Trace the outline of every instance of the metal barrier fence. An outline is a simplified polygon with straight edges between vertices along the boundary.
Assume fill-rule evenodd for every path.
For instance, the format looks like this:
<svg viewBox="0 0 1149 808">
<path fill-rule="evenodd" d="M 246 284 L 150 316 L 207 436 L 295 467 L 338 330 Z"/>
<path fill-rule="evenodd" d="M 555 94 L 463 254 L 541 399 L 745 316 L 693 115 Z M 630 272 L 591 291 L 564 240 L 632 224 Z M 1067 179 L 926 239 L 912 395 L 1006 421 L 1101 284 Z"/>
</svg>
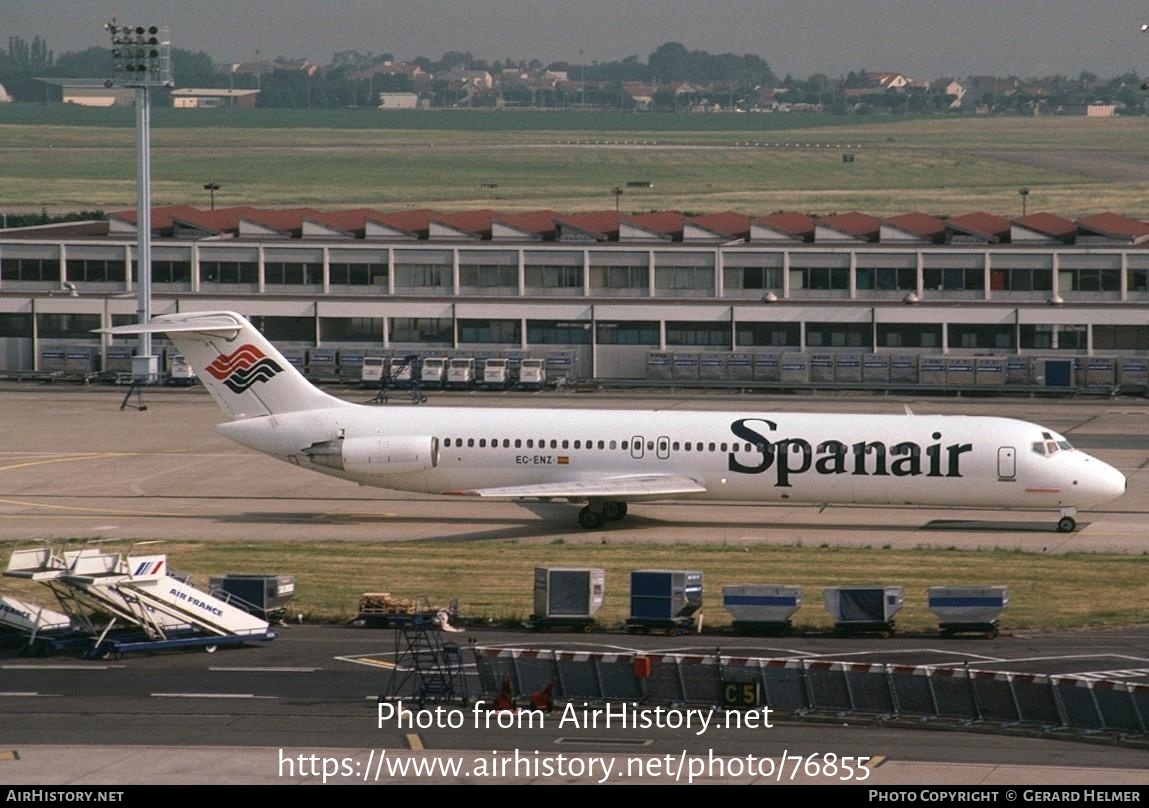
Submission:
<svg viewBox="0 0 1149 808">
<path fill-rule="evenodd" d="M 881 718 L 945 719 L 965 724 L 1029 727 L 1042 730 L 1146 736 L 1149 716 L 1149 685 L 1061 676 L 1006 673 L 960 668 L 784 659 L 741 658 L 724 655 L 719 648 L 711 655 L 681 654 L 600 653 L 473 647 L 484 700 L 509 690 L 522 699 L 548 688 L 554 699 L 681 705 L 723 705 L 729 684 L 751 684 L 757 695 L 757 704 L 792 716 L 853 713 Z"/>
</svg>

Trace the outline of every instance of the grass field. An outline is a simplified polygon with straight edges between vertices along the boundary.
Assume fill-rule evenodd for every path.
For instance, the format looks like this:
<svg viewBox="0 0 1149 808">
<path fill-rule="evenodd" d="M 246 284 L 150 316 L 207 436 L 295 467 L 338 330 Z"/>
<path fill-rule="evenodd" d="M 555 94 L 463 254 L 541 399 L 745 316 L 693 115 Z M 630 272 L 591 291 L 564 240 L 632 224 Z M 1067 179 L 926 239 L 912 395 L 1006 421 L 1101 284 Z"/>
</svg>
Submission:
<svg viewBox="0 0 1149 808">
<path fill-rule="evenodd" d="M 981 209 L 1008 216 L 1020 214 L 1019 187 L 1031 188 L 1028 207 L 1071 217 L 1108 210 L 1149 219 L 1149 119 L 1025 118 L 929 118 L 762 115 L 638 115 L 587 113 L 386 113 L 370 110 L 304 111 L 155 111 L 152 134 L 154 204 L 208 205 L 204 182 L 220 183 L 216 205 L 403 208 L 429 206 L 445 210 L 492 208 L 507 211 L 547 208 L 566 212 L 613 208 L 612 189 L 634 179 L 652 182 L 652 189 L 629 190 L 618 201 L 626 213 L 668 208 L 691 213 L 736 210 L 757 216 L 783 209 L 822 214 L 858 209 L 881 217 L 916 210 L 947 216 Z M 122 209 L 134 207 L 135 140 L 131 110 L 87 110 L 9 105 L 0 111 L 0 211 Z M 847 150 L 856 156 L 852 163 L 841 160 Z"/>
<path fill-rule="evenodd" d="M 723 584 L 767 583 L 802 586 L 804 604 L 793 618 L 798 629 L 820 631 L 832 628 L 832 619 L 822 606 L 822 589 L 827 586 L 892 585 L 905 587 L 905 607 L 895 616 L 898 631 L 925 632 L 937 629 L 938 617 L 927 609 L 925 591 L 928 586 L 962 584 L 1007 585 L 1011 602 L 1000 617 L 1003 631 L 1118 627 L 1145 623 L 1144 605 L 1149 599 L 1149 556 L 1094 554 L 1040 555 L 1016 551 L 900 550 L 873 548 L 745 546 L 534 543 L 495 541 L 474 544 L 427 542 L 372 544 L 333 542 L 305 546 L 293 543 L 289 553 L 277 543 L 165 543 L 146 551 L 168 553 L 170 568 L 194 574 L 194 582 L 205 588 L 209 577 L 227 572 L 272 572 L 297 576 L 297 593 L 290 610 L 316 622 L 343 622 L 355 617 L 359 596 L 366 592 L 388 592 L 397 597 L 426 596 L 434 607 L 458 598 L 461 617 L 499 622 L 526 620 L 532 612 L 534 566 L 602 567 L 606 573 L 606 600 L 597 617 L 603 627 L 617 627 L 629 614 L 629 571 L 637 569 L 690 569 L 704 572 L 704 626 L 728 625 L 731 617 L 720 607 Z M 44 603 L 48 593 L 37 583 L 4 580 L 4 591 L 24 594 Z"/>
</svg>

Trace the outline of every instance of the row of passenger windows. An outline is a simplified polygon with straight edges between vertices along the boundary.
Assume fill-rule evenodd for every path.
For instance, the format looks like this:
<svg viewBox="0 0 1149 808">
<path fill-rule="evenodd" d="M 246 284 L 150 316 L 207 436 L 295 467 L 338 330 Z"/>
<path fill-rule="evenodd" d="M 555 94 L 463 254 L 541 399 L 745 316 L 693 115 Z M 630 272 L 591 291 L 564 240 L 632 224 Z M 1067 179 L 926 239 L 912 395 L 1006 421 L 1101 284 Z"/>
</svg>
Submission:
<svg viewBox="0 0 1149 808">
<path fill-rule="evenodd" d="M 446 448 L 473 448 L 558 449 L 615 450 L 630 451 L 634 442 L 636 449 L 642 449 L 641 442 L 637 440 L 577 440 L 502 438 L 445 438 L 442 445 Z M 715 442 L 683 442 L 675 441 L 670 444 L 670 451 L 703 452 L 753 451 L 756 447 L 759 451 L 765 450 L 763 444 Z M 644 445 L 647 451 L 655 452 L 656 444 L 655 440 L 647 440 Z"/>
</svg>

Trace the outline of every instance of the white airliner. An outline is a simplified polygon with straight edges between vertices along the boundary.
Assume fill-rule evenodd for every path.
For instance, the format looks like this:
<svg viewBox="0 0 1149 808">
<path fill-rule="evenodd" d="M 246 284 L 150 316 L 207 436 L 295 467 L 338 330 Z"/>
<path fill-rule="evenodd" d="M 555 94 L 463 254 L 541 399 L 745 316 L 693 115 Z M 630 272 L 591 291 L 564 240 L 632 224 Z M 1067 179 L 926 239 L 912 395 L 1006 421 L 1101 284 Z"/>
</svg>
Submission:
<svg viewBox="0 0 1149 808">
<path fill-rule="evenodd" d="M 556 500 L 584 503 L 578 522 L 592 530 L 626 515 L 628 502 L 690 498 L 694 500 L 1058 510 L 1058 531 L 1075 531 L 1077 510 L 1109 502 L 1124 493 L 1127 480 L 1119 470 L 1071 446 L 1063 436 L 1033 423 L 996 417 L 901 414 L 875 415 L 772 413 L 749 409 L 721 412 L 445 407 L 376 407 L 346 402 L 315 388 L 242 315 L 223 311 L 156 316 L 149 324 L 107 328 L 109 334 L 167 333 L 231 420 L 216 427 L 225 438 L 298 466 L 363 484 L 397 490 L 519 500 Z"/>
</svg>

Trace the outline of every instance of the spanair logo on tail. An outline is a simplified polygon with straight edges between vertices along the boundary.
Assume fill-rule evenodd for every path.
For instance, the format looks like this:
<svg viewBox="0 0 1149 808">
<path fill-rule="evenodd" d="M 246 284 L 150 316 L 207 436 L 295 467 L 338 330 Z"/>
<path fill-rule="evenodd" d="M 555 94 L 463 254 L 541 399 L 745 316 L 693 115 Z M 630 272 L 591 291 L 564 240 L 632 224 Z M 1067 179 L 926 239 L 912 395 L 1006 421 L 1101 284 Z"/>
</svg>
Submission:
<svg viewBox="0 0 1149 808">
<path fill-rule="evenodd" d="M 283 369 L 256 347 L 250 344 L 244 344 L 230 354 L 222 355 L 209 364 L 205 369 L 210 375 L 222 382 L 236 394 L 241 394 L 257 382 L 266 382 Z"/>
</svg>

